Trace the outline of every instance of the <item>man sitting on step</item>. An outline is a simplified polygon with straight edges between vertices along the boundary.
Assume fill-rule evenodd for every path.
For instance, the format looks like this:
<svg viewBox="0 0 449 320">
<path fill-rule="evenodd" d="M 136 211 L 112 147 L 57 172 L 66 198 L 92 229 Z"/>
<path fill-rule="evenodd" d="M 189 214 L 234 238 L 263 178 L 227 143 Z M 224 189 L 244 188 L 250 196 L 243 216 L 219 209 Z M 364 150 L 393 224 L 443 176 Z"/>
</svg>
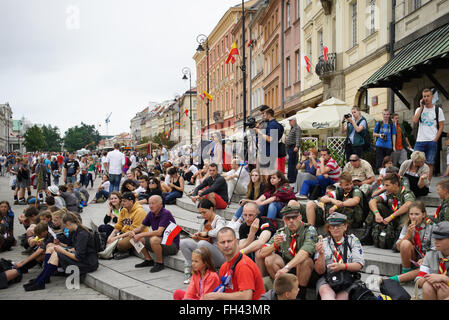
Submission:
<svg viewBox="0 0 449 320">
<path fill-rule="evenodd" d="M 304 206 L 301 207 L 303 216 L 307 218 L 303 221 L 315 226 L 322 226 L 327 218 L 327 216 L 337 211 L 347 216 L 349 225 L 352 228 L 357 228 L 361 227 L 364 220 L 364 215 L 363 200 L 365 196 L 361 190 L 353 185 L 352 176 L 349 172 L 345 171 L 339 177 L 340 186 L 333 192 L 329 193 L 317 200 L 312 200 L 308 201 L 306 207 L 304 216 Z M 368 211 L 368 208 L 364 209 Z"/>
<path fill-rule="evenodd" d="M 369 213 L 365 221 L 366 227 L 363 235 L 360 240 L 363 245 L 373 245 L 372 233 L 375 222 L 376 223 L 387 225 L 392 222 L 395 230 L 400 231 L 400 228 L 407 222 L 409 207 L 416 199 L 415 194 L 401 184 L 400 177 L 396 174 L 387 174 L 383 180 L 386 192 L 380 195 L 375 197 L 369 201 L 369 207 L 372 213 Z"/>
<path fill-rule="evenodd" d="M 203 198 L 210 200 L 214 204 L 216 209 L 226 209 L 228 204 L 228 192 L 226 180 L 218 174 L 218 167 L 216 163 L 211 163 L 208 170 L 209 176 L 197 187 L 196 187 L 193 193 L 193 197 L 191 198 L 194 203 L 198 200 Z"/>
<path fill-rule="evenodd" d="M 253 203 L 246 203 L 243 208 L 243 214 L 244 222 L 240 225 L 239 232 L 239 247 L 242 253 L 248 255 L 251 259 L 255 261 L 261 272 L 262 276 L 267 275 L 264 260 L 260 256 L 260 250 L 264 245 L 270 241 L 271 237 L 275 234 L 276 230 L 273 224 L 267 219 L 261 216 L 257 204 Z"/>
</svg>

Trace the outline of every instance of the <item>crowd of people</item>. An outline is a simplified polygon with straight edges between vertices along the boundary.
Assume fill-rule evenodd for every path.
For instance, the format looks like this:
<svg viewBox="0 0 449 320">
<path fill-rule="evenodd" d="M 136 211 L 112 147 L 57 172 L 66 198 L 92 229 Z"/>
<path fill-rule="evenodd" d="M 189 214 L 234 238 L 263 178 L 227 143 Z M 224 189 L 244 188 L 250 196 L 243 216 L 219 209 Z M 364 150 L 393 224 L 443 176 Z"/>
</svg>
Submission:
<svg viewBox="0 0 449 320">
<path fill-rule="evenodd" d="M 291 129 L 285 140 L 283 127 L 275 120 L 273 110 L 266 106 L 261 108 L 263 122 L 254 128 L 258 135 L 257 162 L 250 165 L 238 157 L 227 162 L 216 136 L 208 157 L 202 157 L 195 165 L 192 158 L 170 158 L 170 153 L 163 145 L 156 156 L 140 158 L 135 154 L 124 154 L 117 143 L 109 153 L 82 156 L 45 154 L 22 159 L 17 157 L 7 169 L 16 179 L 14 186 L 14 204 L 29 204 L 18 220 L 27 230 L 21 241 L 30 257 L 1 273 L 0 284 L 5 287 L 37 264 L 42 264 L 43 272 L 23 287 L 27 291 L 42 290 L 55 272 L 62 272 L 70 265 L 77 265 L 85 274 L 98 268 L 98 258 L 119 260 L 134 254 L 144 259 L 135 268 L 148 268 L 152 273 L 164 270 L 164 257 L 182 252 L 185 262 L 184 274 L 187 291 L 175 290 L 174 299 L 279 299 L 306 299 L 307 290 L 314 289 L 317 297 L 324 300 L 354 300 L 354 291 L 364 287 L 359 275 L 366 263 L 363 246 L 370 245 L 399 252 L 402 263 L 401 273 L 388 277 L 399 285 L 414 280 L 422 290 L 424 299 L 449 299 L 449 289 L 447 272 L 449 253 L 449 178 L 438 181 L 435 190 L 443 203 L 431 217 L 419 197 L 429 194 L 435 156 L 435 149 L 444 125 L 444 114 L 432 104 L 432 91 L 424 90 L 422 100 L 413 120 L 419 128 L 415 149 L 408 160 L 406 149 L 412 147 L 395 113 L 391 120 L 388 110 L 383 111 L 383 120 L 375 124 L 376 168 L 363 158 L 367 143 L 368 125 L 356 106 L 351 115 L 342 119 L 342 132 L 346 133 L 346 166 L 340 167 L 328 148 L 301 150 L 301 131 L 295 120 L 290 120 Z M 167 206 L 186 195 L 203 217 L 198 231 L 182 237 L 175 218 Z M 89 204 L 108 202 L 103 224 L 94 231 L 82 225 L 81 212 L 87 201 L 85 191 L 97 176 L 102 178 L 94 199 Z M 0 203 L 1 225 L 0 249 L 7 250 L 15 244 L 12 221 L 14 216 L 7 200 Z M 239 196 L 239 205 L 229 222 L 224 219 L 223 210 L 229 210 L 234 195 Z M 32 197 L 29 186 L 37 185 L 46 195 Z M 272 280 L 273 290 L 265 292 L 264 276 Z M 100 250 L 96 244 L 96 233 L 105 244 Z M 288 171 L 285 177 L 286 154 L 288 157 Z M 362 228 L 360 239 L 354 234 Z M 190 192 L 186 191 L 188 185 L 194 186 Z M 30 196 L 25 201 L 25 188 Z M 59 185 L 61 178 L 65 185 Z"/>
</svg>

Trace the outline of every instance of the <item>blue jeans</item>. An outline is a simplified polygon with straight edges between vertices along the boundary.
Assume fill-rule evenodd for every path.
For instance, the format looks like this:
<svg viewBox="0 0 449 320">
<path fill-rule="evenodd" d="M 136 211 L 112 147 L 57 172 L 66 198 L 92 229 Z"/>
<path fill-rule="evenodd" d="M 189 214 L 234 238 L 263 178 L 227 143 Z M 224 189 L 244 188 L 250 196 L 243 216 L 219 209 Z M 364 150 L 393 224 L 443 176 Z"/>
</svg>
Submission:
<svg viewBox="0 0 449 320">
<path fill-rule="evenodd" d="M 120 184 L 122 176 L 121 174 L 110 174 L 109 177 L 110 185 L 109 189 L 109 193 L 113 192 L 114 191 L 119 191 Z"/>
<path fill-rule="evenodd" d="M 100 190 L 102 191 L 97 192 L 95 198 L 97 200 L 102 196 L 106 199 L 108 199 L 110 193 L 104 190 Z"/>
<path fill-rule="evenodd" d="M 75 175 L 73 176 L 67 176 L 67 182 L 65 183 L 69 184 L 69 183 L 73 184 L 77 181 L 77 177 Z"/>
<path fill-rule="evenodd" d="M 237 220 L 242 216 L 243 210 L 243 206 L 240 206 L 235 213 L 233 217 L 236 221 Z M 242 219 L 243 221 L 243 218 Z"/>
<path fill-rule="evenodd" d="M 173 200 L 176 204 L 176 198 L 180 198 L 184 195 L 181 192 L 177 191 L 171 191 L 173 192 L 165 193 L 164 194 L 164 203 L 167 204 L 172 204 L 172 202 Z"/>
<path fill-rule="evenodd" d="M 281 217 L 280 216 L 280 212 L 284 206 L 285 205 L 281 202 L 272 202 L 272 203 L 265 205 L 260 206 L 259 209 L 261 216 L 267 216 L 268 219 L 276 219 L 277 216 Z"/>
<path fill-rule="evenodd" d="M 298 152 L 294 152 L 294 147 L 290 147 L 287 149 L 288 157 L 288 179 L 290 183 L 294 183 L 296 181 L 297 171 L 296 166 L 298 162 Z"/>
<path fill-rule="evenodd" d="M 325 193 L 325 190 L 327 186 L 333 184 L 334 182 L 332 179 L 328 178 L 324 178 L 324 176 L 320 175 L 321 176 L 317 176 L 317 180 L 305 180 L 302 185 L 300 192 L 301 195 L 305 195 L 308 196 L 311 189 L 315 186 L 319 184 L 321 186 L 322 190 L 322 195 L 326 194 Z"/>
<path fill-rule="evenodd" d="M 415 145 L 414 150 L 424 152 L 426 157 L 426 163 L 429 164 L 433 165 L 434 164 L 438 149 L 438 143 L 433 141 L 422 141 L 420 142 L 416 142 Z"/>
</svg>

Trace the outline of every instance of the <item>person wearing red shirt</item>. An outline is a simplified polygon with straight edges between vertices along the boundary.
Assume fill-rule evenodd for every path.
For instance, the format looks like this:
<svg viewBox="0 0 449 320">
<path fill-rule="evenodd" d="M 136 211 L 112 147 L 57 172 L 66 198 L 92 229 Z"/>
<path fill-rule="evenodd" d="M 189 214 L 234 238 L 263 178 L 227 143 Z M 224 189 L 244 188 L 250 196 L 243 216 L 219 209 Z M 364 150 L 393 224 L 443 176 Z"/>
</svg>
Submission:
<svg viewBox="0 0 449 320">
<path fill-rule="evenodd" d="M 221 267 L 219 273 L 221 284 L 212 292 L 208 293 L 203 296 L 203 300 L 258 300 L 265 291 L 261 274 L 256 264 L 248 257 L 239 251 L 238 240 L 233 229 L 228 227 L 223 227 L 218 233 L 218 247 L 225 257 L 226 261 Z"/>
</svg>

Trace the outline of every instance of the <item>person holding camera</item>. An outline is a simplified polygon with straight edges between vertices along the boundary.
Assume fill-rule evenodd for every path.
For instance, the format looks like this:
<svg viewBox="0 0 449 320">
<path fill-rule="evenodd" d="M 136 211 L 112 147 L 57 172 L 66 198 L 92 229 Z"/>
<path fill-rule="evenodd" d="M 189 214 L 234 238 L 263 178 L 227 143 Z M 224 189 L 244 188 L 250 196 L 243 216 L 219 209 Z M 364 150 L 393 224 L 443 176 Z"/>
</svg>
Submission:
<svg viewBox="0 0 449 320">
<path fill-rule="evenodd" d="M 374 129 L 373 136 L 377 138 L 376 143 L 376 165 L 379 170 L 382 168 L 382 162 L 385 156 L 390 156 L 393 151 L 395 151 L 396 137 L 397 132 L 396 127 L 390 118 L 390 111 L 386 108 L 382 113 L 383 121 L 376 122 L 375 128 Z"/>
<path fill-rule="evenodd" d="M 295 188 L 295 192 L 297 192 L 297 196 L 301 195 L 299 194 L 302 185 L 305 180 L 317 180 L 316 173 L 319 161 L 317 159 L 318 153 L 318 149 L 311 148 L 307 151 L 303 152 L 302 156 L 297 168 L 299 170 L 304 170 L 304 172 L 298 171 Z"/>
<path fill-rule="evenodd" d="M 347 140 L 345 148 L 346 160 L 349 163 L 349 158 L 352 154 L 356 154 L 360 157 L 362 157 L 363 147 L 365 143 L 364 136 L 368 134 L 367 129 L 367 122 L 365 118 L 361 115 L 360 108 L 355 105 L 352 109 L 352 114 L 345 114 L 342 121 L 341 127 L 341 131 L 343 134 L 347 133 Z"/>
<path fill-rule="evenodd" d="M 360 242 L 356 236 L 346 234 L 348 227 L 347 219 L 346 215 L 334 211 L 327 219 L 326 229 L 329 235 L 316 243 L 315 266 L 315 270 L 318 274 L 323 275 L 316 283 L 316 291 L 322 300 L 348 300 L 349 296 L 348 292 L 353 282 L 359 278 L 360 274 L 358 274 L 364 266 L 364 259 L 363 250 Z M 345 281 L 335 283 L 341 276 Z"/>
<path fill-rule="evenodd" d="M 445 119 L 443 109 L 432 104 L 433 98 L 433 92 L 429 89 L 424 89 L 422 93 L 422 100 L 420 101 L 420 105 L 417 109 L 413 118 L 413 123 L 418 125 L 418 132 L 414 150 L 424 152 L 426 156 L 426 163 L 429 167 L 429 180 L 431 180 L 433 173 L 433 168 L 438 151 L 438 141 L 443 132 Z"/>
</svg>

